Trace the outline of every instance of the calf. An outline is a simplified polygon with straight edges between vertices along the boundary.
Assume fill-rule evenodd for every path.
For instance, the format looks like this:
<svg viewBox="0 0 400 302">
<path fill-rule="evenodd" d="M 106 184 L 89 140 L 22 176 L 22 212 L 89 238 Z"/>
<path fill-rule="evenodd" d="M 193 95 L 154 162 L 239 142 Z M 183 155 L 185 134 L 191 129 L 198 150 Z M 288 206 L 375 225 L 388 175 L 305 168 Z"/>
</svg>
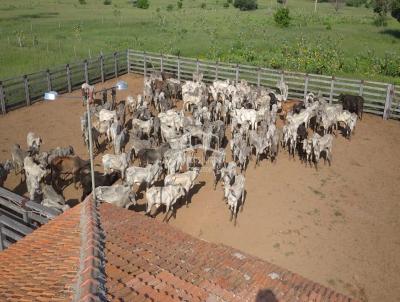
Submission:
<svg viewBox="0 0 400 302">
<path fill-rule="evenodd" d="M 77 187 L 77 181 L 79 177 L 81 170 L 88 166 L 91 162 L 89 160 L 85 161 L 78 156 L 67 156 L 63 157 L 58 157 L 52 160 L 50 164 L 53 185 L 61 176 L 61 175 L 65 176 L 72 175 L 73 182 L 76 189 Z"/>
<path fill-rule="evenodd" d="M 234 224 L 236 227 L 236 222 L 237 218 L 238 208 L 241 205 L 243 209 L 244 201 L 245 188 L 244 190 L 245 183 L 245 177 L 242 175 L 237 175 L 235 178 L 234 182 L 231 186 L 229 183 L 224 184 L 227 189 L 227 201 L 229 208 L 231 212 L 231 221 L 234 216 Z M 240 201 L 240 205 L 239 204 Z"/>
</svg>

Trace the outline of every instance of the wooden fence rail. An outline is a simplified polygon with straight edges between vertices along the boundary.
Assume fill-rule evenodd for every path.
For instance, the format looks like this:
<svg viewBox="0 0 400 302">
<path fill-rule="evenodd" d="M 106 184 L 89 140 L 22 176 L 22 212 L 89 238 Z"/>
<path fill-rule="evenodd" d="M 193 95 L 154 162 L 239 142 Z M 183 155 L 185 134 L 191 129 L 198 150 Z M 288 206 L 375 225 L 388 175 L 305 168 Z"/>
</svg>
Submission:
<svg viewBox="0 0 400 302">
<path fill-rule="evenodd" d="M 28 106 L 42 99 L 45 92 L 51 90 L 61 93 L 70 92 L 75 89 L 79 88 L 81 84 L 87 81 L 91 84 L 105 81 L 123 74 L 127 73 L 127 51 L 111 53 L 110 54 L 102 55 L 98 57 L 51 68 L 46 70 L 24 75 L 20 77 L 11 78 L 0 81 L 0 111 L 4 114 L 10 110 L 24 106 Z"/>
<path fill-rule="evenodd" d="M 283 80 L 289 85 L 289 97 L 292 98 L 304 99 L 307 93 L 312 92 L 317 93 L 319 92 L 332 103 L 338 102 L 338 98 L 341 93 L 349 93 L 363 96 L 365 100 L 364 111 L 382 116 L 384 119 L 393 118 L 400 119 L 400 93 L 396 90 L 394 85 L 387 83 L 352 79 L 341 77 L 293 72 L 278 70 L 247 65 L 242 65 L 220 62 L 214 62 L 170 55 L 128 50 L 127 55 L 128 72 L 148 75 L 154 70 L 167 71 L 175 73 L 177 78 L 181 80 L 187 80 L 191 79 L 194 72 L 199 71 L 204 74 L 204 81 L 211 82 L 217 79 L 230 79 L 234 81 L 245 80 L 254 85 L 274 88 L 279 80 Z"/>
<path fill-rule="evenodd" d="M 154 70 L 158 70 L 174 72 L 179 80 L 186 80 L 191 79 L 194 72 L 199 71 L 204 74 L 204 81 L 211 82 L 217 79 L 230 79 L 234 81 L 245 80 L 254 85 L 274 88 L 279 80 L 283 80 L 289 85 L 289 97 L 303 99 L 308 92 L 320 93 L 332 103 L 337 102 L 340 94 L 345 93 L 357 94 L 363 96 L 365 100 L 365 111 L 382 116 L 385 119 L 391 118 L 400 119 L 400 90 L 392 84 L 372 81 L 367 81 L 333 76 L 310 74 L 278 70 L 253 66 L 201 60 L 170 55 L 136 51 L 130 50 L 101 55 L 97 58 L 93 58 L 18 77 L 0 80 L 0 111 L 4 114 L 8 111 L 23 106 L 28 106 L 43 98 L 44 92 L 54 90 L 60 93 L 70 92 L 75 89 L 79 88 L 81 84 L 87 80 L 92 84 L 105 81 L 126 73 L 136 73 L 147 75 Z"/>
</svg>

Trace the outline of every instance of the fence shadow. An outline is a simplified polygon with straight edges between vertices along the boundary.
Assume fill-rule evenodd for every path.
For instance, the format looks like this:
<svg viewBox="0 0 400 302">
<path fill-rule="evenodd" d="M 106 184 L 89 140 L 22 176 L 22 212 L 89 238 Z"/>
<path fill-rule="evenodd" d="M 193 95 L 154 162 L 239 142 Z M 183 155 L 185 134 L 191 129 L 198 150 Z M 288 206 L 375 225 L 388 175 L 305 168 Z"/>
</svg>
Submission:
<svg viewBox="0 0 400 302">
<path fill-rule="evenodd" d="M 260 290 L 259 290 L 255 299 L 255 302 L 278 302 L 278 301 L 275 295 L 272 290 L 268 289 L 262 289 Z"/>
<path fill-rule="evenodd" d="M 386 30 L 382 30 L 380 33 L 391 36 L 397 39 L 400 39 L 400 30 L 394 29 L 384 29 Z"/>
</svg>

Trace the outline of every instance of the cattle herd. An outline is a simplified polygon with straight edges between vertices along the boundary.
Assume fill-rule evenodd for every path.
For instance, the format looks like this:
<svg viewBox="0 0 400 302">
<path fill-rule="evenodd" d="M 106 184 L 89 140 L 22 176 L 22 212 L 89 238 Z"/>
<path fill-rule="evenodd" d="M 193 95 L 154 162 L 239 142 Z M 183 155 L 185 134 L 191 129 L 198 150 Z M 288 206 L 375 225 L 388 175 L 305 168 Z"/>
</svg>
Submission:
<svg viewBox="0 0 400 302">
<path fill-rule="evenodd" d="M 222 185 L 224 199 L 236 224 L 237 210 L 245 204 L 245 175 L 249 162 L 253 160 L 255 168 L 263 160 L 276 161 L 280 147 L 286 150 L 290 157 L 299 156 L 304 164 L 317 168 L 321 156 L 331 164 L 333 140 L 339 130 L 349 139 L 354 131 L 357 119 L 362 117 L 363 101 L 362 97 L 341 94 L 338 104 L 332 105 L 322 97 L 309 93 L 304 101 L 288 100 L 288 86 L 282 81 L 277 83 L 276 90 L 251 86 L 247 82 L 215 81 L 209 85 L 203 82 L 202 73 L 194 73 L 192 81 L 187 81 L 183 84 L 168 73 L 156 73 L 144 78 L 144 93 L 117 103 L 97 100 L 90 106 L 92 133 L 95 154 L 110 152 L 101 156 L 104 174 L 95 173 L 96 197 L 99 201 L 112 203 L 121 207 L 135 207 L 139 190 L 143 192 L 147 205 L 145 214 L 151 214 L 153 207 L 158 208 L 163 204 L 166 208 L 165 220 L 175 214 L 177 201 L 182 200 L 188 207 L 198 174 L 207 166 L 212 170 L 215 190 L 219 181 Z M 83 160 L 74 154 L 74 147 L 58 148 L 44 152 L 40 150 L 42 139 L 31 131 L 27 136 L 27 151 L 16 144 L 11 147 L 11 159 L 0 164 L 0 186 L 11 170 L 21 174 L 21 180 L 25 178 L 29 198 L 64 212 L 68 207 L 62 195 L 64 189 L 71 181 L 83 189 L 82 199 L 92 192 L 89 161 Z M 88 117 L 86 111 L 80 119 L 84 145 L 89 146 Z M 82 85 L 83 100 L 88 99 L 88 85 Z"/>
</svg>

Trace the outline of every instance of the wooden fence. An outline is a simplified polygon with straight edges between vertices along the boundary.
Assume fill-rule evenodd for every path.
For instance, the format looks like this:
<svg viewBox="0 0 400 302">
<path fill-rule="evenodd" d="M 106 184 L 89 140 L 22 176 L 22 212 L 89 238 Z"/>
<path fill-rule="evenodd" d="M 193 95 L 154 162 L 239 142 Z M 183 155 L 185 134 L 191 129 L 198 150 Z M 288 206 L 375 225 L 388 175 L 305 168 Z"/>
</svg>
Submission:
<svg viewBox="0 0 400 302">
<path fill-rule="evenodd" d="M 180 57 L 176 56 L 128 50 L 127 55 L 128 72 L 148 75 L 151 71 L 156 70 L 174 72 L 179 80 L 187 80 L 192 78 L 193 72 L 203 72 L 205 82 L 211 82 L 217 79 L 230 79 L 236 81 L 243 79 L 254 85 L 270 87 L 272 88 L 276 86 L 278 80 L 282 79 L 289 85 L 289 98 L 303 99 L 308 92 L 318 93 L 320 91 L 329 101 L 334 103 L 338 101 L 338 96 L 342 93 L 349 93 L 363 96 L 365 100 L 364 111 L 375 114 L 380 115 L 385 119 L 392 118 L 400 119 L 400 110 L 399 106 L 400 98 L 400 92 L 395 92 L 395 86 L 391 84 L 378 82 L 351 79 L 340 77 L 292 72 L 278 70 L 254 66 L 233 64 L 220 62 L 214 62 Z"/>
<path fill-rule="evenodd" d="M 104 55 L 101 55 L 97 58 L 86 60 L 52 68 L 47 70 L 24 75 L 20 77 L 14 77 L 0 81 L 0 109 L 3 114 L 10 110 L 24 106 L 28 106 L 33 103 L 42 99 L 45 92 L 53 90 L 61 93 L 70 92 L 80 87 L 82 83 L 87 82 L 94 84 L 99 82 L 103 82 L 111 78 L 127 73 L 127 51 Z"/>
<path fill-rule="evenodd" d="M 27 200 L 24 198 L 4 188 L 0 187 L 0 251 L 8 247 L 13 243 L 19 240 L 50 220 L 54 218 L 58 215 L 58 212 L 35 202 Z"/>
<path fill-rule="evenodd" d="M 54 90 L 60 93 L 71 92 L 85 82 L 92 84 L 105 81 L 126 73 L 135 73 L 147 75 L 153 70 L 157 70 L 174 72 L 179 80 L 187 80 L 192 78 L 193 71 L 204 72 L 204 81 L 211 82 L 216 79 L 229 79 L 237 81 L 243 79 L 255 85 L 274 88 L 279 80 L 283 78 L 289 87 L 289 97 L 303 99 L 308 92 L 321 93 L 331 102 L 336 103 L 341 92 L 362 95 L 365 100 L 365 111 L 382 116 L 385 119 L 391 118 L 400 119 L 400 90 L 392 84 L 372 81 L 359 80 L 340 77 L 292 72 L 247 65 L 242 65 L 219 62 L 214 62 L 161 54 L 141 52 L 129 49 L 129 50 L 101 56 L 97 58 L 73 63 L 43 71 L 12 78 L 0 81 L 0 109 L 3 114 L 10 110 L 23 106 L 27 106 L 43 98 L 44 92 Z"/>
</svg>

